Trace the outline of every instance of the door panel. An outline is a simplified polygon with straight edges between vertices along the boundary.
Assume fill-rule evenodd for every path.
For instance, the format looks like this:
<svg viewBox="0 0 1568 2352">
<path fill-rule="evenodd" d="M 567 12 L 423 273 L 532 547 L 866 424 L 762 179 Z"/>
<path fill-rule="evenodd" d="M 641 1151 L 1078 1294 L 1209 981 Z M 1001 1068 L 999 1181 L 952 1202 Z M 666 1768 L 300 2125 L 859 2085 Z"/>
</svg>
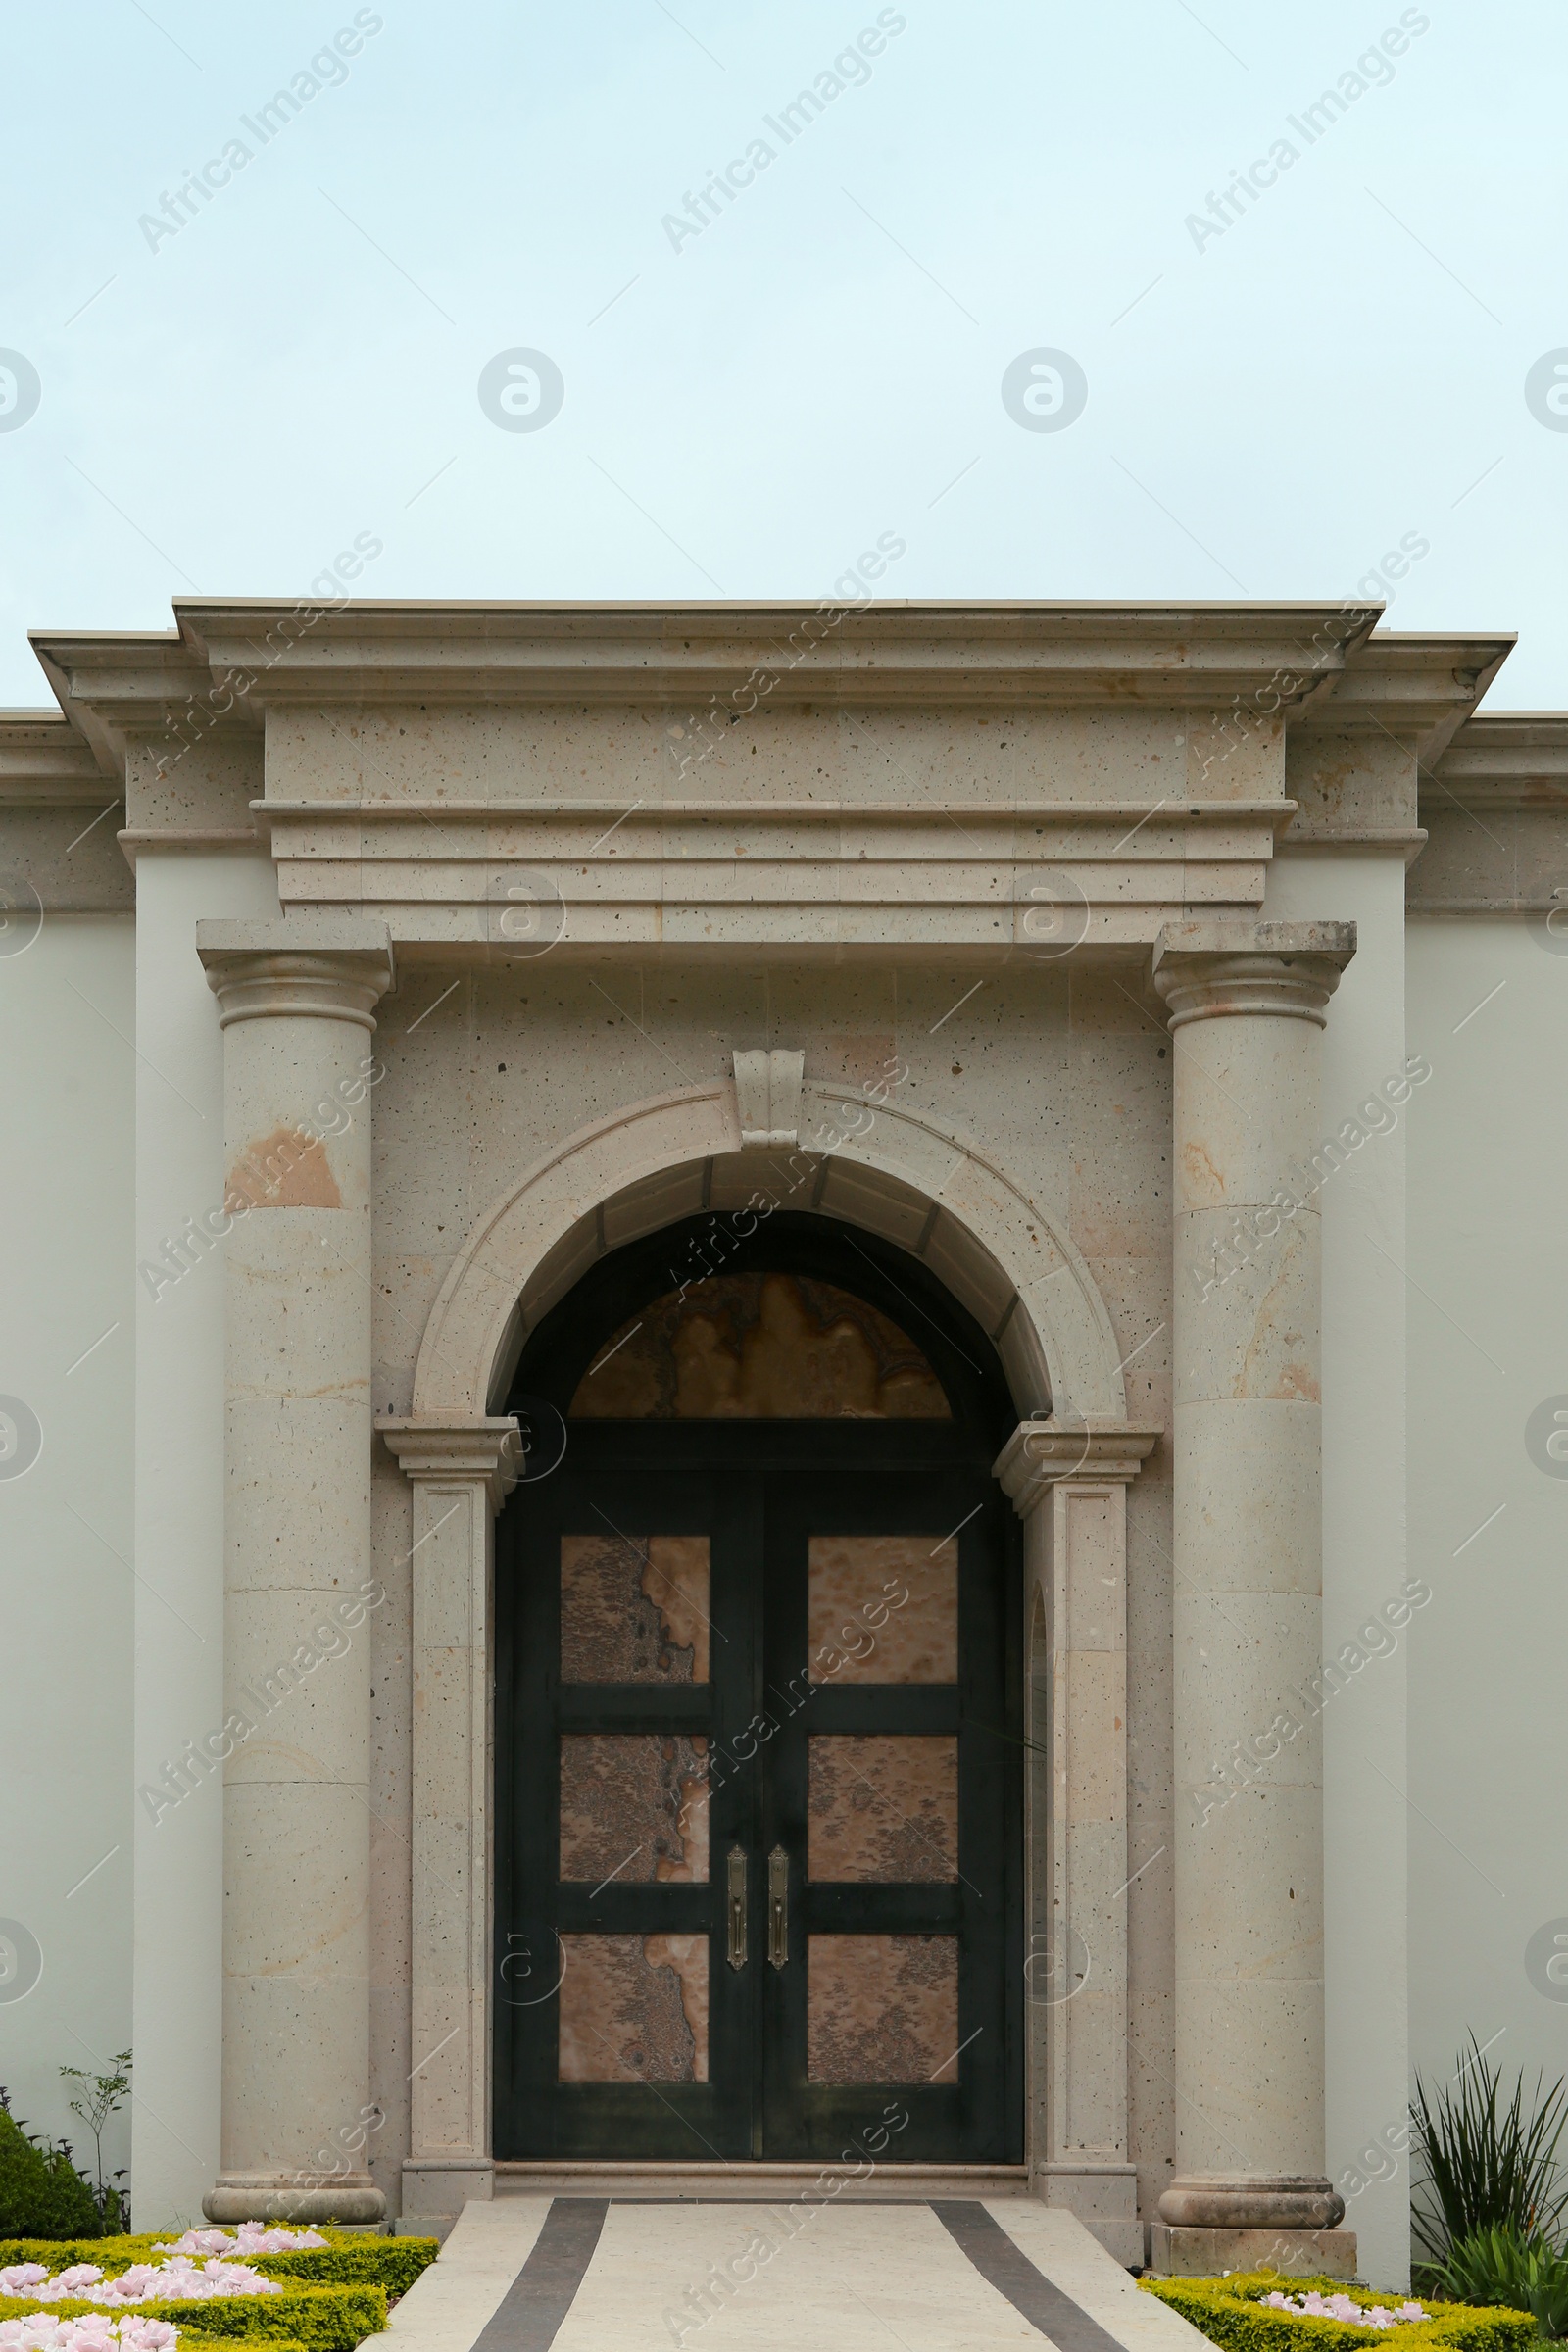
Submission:
<svg viewBox="0 0 1568 2352">
<path fill-rule="evenodd" d="M 764 1652 L 770 1690 L 806 1685 L 807 1699 L 778 1726 L 764 1788 L 762 1838 L 789 1857 L 790 1959 L 763 1986 L 764 2115 L 768 2154 L 820 2160 L 839 2155 L 881 2115 L 880 2088 L 897 2085 L 909 2120 L 897 2144 L 901 2161 L 1010 2161 L 1018 2039 L 1007 1967 L 1016 1936 L 1017 1771 L 1004 1645 L 1011 1532 L 1004 1497 L 970 1466 L 929 1467 L 913 1456 L 876 1476 L 848 1465 L 766 1482 Z"/>
<path fill-rule="evenodd" d="M 894 2090 L 908 2121 L 887 2152 L 901 2161 L 1013 2162 L 1022 2140 L 1018 1945 L 1021 1812 L 1016 1679 L 1004 1642 L 1017 1587 L 1016 1530 L 1003 1495 L 956 1433 L 838 1424 L 693 1429 L 577 1424 L 562 1470 L 513 1498 L 497 1536 L 496 2150 L 502 2156 L 830 2159 L 877 2126 Z"/>
<path fill-rule="evenodd" d="M 498 1537 L 496 2132 L 497 2150 L 540 2156 L 744 2157 L 754 2153 L 755 1974 L 725 1965 L 723 1883 L 711 1857 L 755 1842 L 750 1788 L 712 1785 L 711 1759 L 746 1724 L 756 1682 L 755 1565 L 760 1546 L 760 1494 L 709 1462 L 619 1464 L 601 1446 L 596 1459 L 523 1492 Z"/>
</svg>

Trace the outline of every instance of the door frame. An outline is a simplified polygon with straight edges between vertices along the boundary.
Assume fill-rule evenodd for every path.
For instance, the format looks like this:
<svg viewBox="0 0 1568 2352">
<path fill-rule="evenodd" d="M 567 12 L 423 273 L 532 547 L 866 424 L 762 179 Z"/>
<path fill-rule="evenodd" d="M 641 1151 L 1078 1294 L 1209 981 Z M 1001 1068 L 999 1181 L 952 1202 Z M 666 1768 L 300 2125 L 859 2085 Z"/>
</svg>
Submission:
<svg viewBox="0 0 1568 2352">
<path fill-rule="evenodd" d="M 408 2127 L 403 2211 L 448 2217 L 495 2186 L 491 2132 L 491 1568 L 494 1516 L 517 1476 L 517 1423 L 501 1405 L 519 1341 L 577 1270 L 605 1257 L 611 1205 L 620 1230 L 654 1230 L 675 1200 L 742 1201 L 758 1180 L 755 1161 L 735 1151 L 732 1091 L 717 1081 L 621 1107 L 507 1182 L 477 1216 L 424 1323 L 408 1414 L 377 1416 L 376 1427 L 408 1484 L 378 1525 L 377 1558 L 395 1605 L 410 1610 L 413 1794 L 408 1829 L 411 1913 Z M 1037 2194 L 1079 2213 L 1113 2249 L 1137 2235 L 1125 2065 L 1129 1928 L 1143 1909 L 1152 1983 L 1169 1981 L 1161 1862 L 1142 1875 L 1160 1828 L 1144 1824 L 1129 1857 L 1126 1732 L 1104 1748 L 1098 1681 L 1076 1673 L 1067 1592 L 1080 1575 L 1109 1581 L 1109 1648 L 1125 1647 L 1128 1487 L 1164 1429 L 1128 1420 L 1117 1339 L 1094 1279 L 1062 1226 L 956 1132 L 892 1104 L 881 1112 L 869 1153 L 826 1143 L 808 1198 L 834 1203 L 843 1162 L 847 1235 L 912 1288 L 937 1264 L 986 1315 L 1016 1396 L 993 1470 L 1025 1526 L 1024 1649 L 1037 1592 L 1050 1602 L 1041 1674 L 1057 1689 L 1054 1740 L 1100 1744 L 1101 1820 L 1064 1810 L 1052 1835 L 1051 1760 L 1031 1753 L 1024 1863 L 1029 1956 L 1072 1916 L 1094 1916 L 1100 1937 L 1095 2018 L 1081 2000 L 1056 2009 L 1028 2001 L 1026 2147 Z M 932 1136 L 940 1137 L 955 1211 L 922 1191 Z M 1162 1565 L 1152 1537 L 1138 1553 L 1157 1615 Z M 1082 1400 L 1055 1419 L 1042 1403 L 1048 1361 L 1062 1395 Z M 1168 1531 L 1168 1466 L 1150 1498 L 1156 1535 Z M 1107 1507 L 1102 1542 L 1073 1502 L 1098 1497 Z M 1070 2138 L 1070 2082 L 1088 2130 Z M 809 1099 L 831 1111 L 839 1097 L 831 1085 Z"/>
<path fill-rule="evenodd" d="M 1001 1980 L 998 2040 L 981 2069 L 990 2127 L 979 2131 L 974 2091 L 922 2090 L 921 2100 L 961 2113 L 971 2154 L 956 2158 L 926 2144 L 939 2126 L 922 2112 L 906 2146 L 907 2162 L 1020 2162 L 1024 2146 L 1023 1980 L 1023 1657 L 1019 1530 L 991 1482 L 997 1451 L 1015 1422 L 1003 1369 L 984 1332 L 925 1268 L 889 1245 L 813 1215 L 780 1212 L 710 1264 L 713 1218 L 691 1218 L 612 1253 L 590 1271 L 541 1323 L 520 1359 L 509 1403 L 521 1419 L 543 1422 L 540 1406 L 564 1416 L 581 1378 L 614 1333 L 654 1299 L 711 1273 L 783 1272 L 835 1284 L 883 1311 L 921 1348 L 949 1397 L 952 1420 L 855 1422 L 778 1420 L 588 1422 L 571 1424 L 567 1445 L 617 1459 L 745 1453 L 751 1469 L 791 1456 L 890 1474 L 934 1460 L 989 1491 L 985 1541 L 997 1555 L 998 1737 L 1004 1792 L 995 1883 L 1002 1918 L 993 1964 Z M 493 1773 L 495 1936 L 491 1986 L 493 2145 L 509 2145 L 513 2097 L 522 2095 L 514 2032 L 515 1965 L 508 1936 L 537 1936 L 529 1893 L 515 1884 L 513 1788 L 515 1604 L 509 1574 L 531 1495 L 520 1486 L 499 1530 Z M 800 2115 L 803 2161 L 841 2135 L 828 2101 L 808 2099 Z M 644 2155 L 629 2110 L 620 2160 Z M 964 2015 L 973 2006 L 973 1969 L 965 1959 L 959 1984 Z M 581 2152 L 534 2146 L 522 2162 Z M 825 1896 L 802 1889 L 808 1910 L 824 1912 Z M 555 2113 L 543 2079 L 533 2093 Z M 679 2150 L 688 2162 L 704 2152 L 694 2143 Z M 724 1839 L 714 1835 L 713 1880 Z M 763 2092 L 759 2081 L 755 2105 L 759 2131 Z M 762 2154 L 753 2131 L 749 2153 Z M 968 1835 L 978 1832 L 971 1802 Z"/>
</svg>

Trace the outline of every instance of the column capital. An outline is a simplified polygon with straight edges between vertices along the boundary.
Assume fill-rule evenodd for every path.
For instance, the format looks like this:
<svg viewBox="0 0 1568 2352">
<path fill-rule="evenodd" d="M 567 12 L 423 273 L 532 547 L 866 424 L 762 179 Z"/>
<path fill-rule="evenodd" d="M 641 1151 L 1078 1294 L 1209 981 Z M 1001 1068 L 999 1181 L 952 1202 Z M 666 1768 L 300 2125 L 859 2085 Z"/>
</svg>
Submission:
<svg viewBox="0 0 1568 2352">
<path fill-rule="evenodd" d="M 1172 1031 L 1194 1020 L 1238 1014 L 1302 1018 L 1324 1027 L 1327 1004 L 1356 948 L 1356 925 L 1350 921 L 1292 923 L 1208 919 L 1166 924 L 1160 931 L 1152 956 L 1153 985 L 1166 1004 Z"/>
<path fill-rule="evenodd" d="M 200 921 L 197 925 L 197 951 L 219 1004 L 220 1027 L 259 1016 L 344 1019 L 374 1031 L 373 1006 L 395 983 L 395 966 L 388 925 L 376 919 L 311 912 L 268 921 Z"/>
<path fill-rule="evenodd" d="M 993 1465 L 993 1474 L 1011 1499 L 1019 1516 L 1026 1518 L 1042 1503 L 1052 1486 L 1072 1482 L 1095 1485 L 1129 1484 L 1164 1432 L 1159 1425 L 1142 1425 L 1106 1419 L 1059 1422 L 1053 1417 L 1021 1421 Z"/>
<path fill-rule="evenodd" d="M 497 1511 L 521 1475 L 525 1451 L 517 1420 L 510 1415 L 476 1418 L 381 1417 L 376 1420 L 376 1429 L 411 1482 L 472 1483 L 486 1486 L 492 1509 Z"/>
</svg>

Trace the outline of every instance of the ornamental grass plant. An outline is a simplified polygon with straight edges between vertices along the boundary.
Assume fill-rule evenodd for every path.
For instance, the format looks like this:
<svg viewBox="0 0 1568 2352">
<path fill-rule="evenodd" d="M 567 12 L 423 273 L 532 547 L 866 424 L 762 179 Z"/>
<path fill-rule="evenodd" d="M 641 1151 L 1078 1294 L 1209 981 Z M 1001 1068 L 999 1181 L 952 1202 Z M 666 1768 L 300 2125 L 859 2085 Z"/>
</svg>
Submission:
<svg viewBox="0 0 1568 2352">
<path fill-rule="evenodd" d="M 1522 2074 L 1505 2101 L 1500 2077 L 1471 2034 L 1471 2048 L 1448 2088 L 1430 2093 L 1418 2077 L 1411 2114 L 1414 2142 L 1425 2172 L 1411 2215 L 1417 2246 L 1428 2259 L 1417 2267 L 1416 2279 L 1446 2297 L 1472 2304 L 1529 2310 L 1544 2336 L 1556 2340 L 1568 2335 L 1568 2252 L 1560 2243 L 1568 2195 L 1558 2152 L 1568 2118 L 1568 2091 L 1561 2077 L 1548 2092 L 1542 2074 L 1527 2104 Z"/>
<path fill-rule="evenodd" d="M 1502 2102 L 1501 2080 L 1471 2034 L 1471 2056 L 1462 2060 L 1448 2088 L 1430 2093 L 1418 2076 L 1411 2115 L 1414 2142 L 1425 2168 L 1424 2198 L 1411 2215 L 1418 2243 L 1440 2265 L 1452 2245 L 1491 2230 L 1503 2230 L 1521 2244 L 1549 2245 L 1558 2237 L 1568 2197 L 1556 2151 L 1568 2121 L 1568 2090 L 1562 2079 L 1544 2095 L 1544 2075 L 1539 2077 L 1533 2101 L 1526 2109 L 1522 2073 L 1506 2105 Z"/>
</svg>

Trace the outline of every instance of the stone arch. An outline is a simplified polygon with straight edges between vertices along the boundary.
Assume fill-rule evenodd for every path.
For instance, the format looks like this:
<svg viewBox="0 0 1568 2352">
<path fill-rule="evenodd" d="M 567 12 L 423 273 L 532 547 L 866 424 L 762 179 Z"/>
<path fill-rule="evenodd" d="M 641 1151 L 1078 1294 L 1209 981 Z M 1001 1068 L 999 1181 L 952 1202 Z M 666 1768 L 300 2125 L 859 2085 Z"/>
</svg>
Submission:
<svg viewBox="0 0 1568 2352">
<path fill-rule="evenodd" d="M 431 1311 L 416 1362 L 412 1410 L 416 1419 L 469 1419 L 499 1410 L 525 1339 L 540 1317 L 608 1250 L 699 1209 L 743 1211 L 757 1194 L 782 1207 L 817 1210 L 889 1239 L 922 1259 L 983 1326 L 997 1347 L 1020 1418 L 1054 1412 L 1060 1419 L 1124 1419 L 1125 1390 L 1109 1317 L 1088 1266 L 1058 1223 L 993 1162 L 950 1127 L 895 1102 L 872 1106 L 854 1085 L 808 1081 L 802 1101 L 799 1151 L 744 1149 L 734 1084 L 716 1080 L 641 1101 L 566 1137 L 499 1195 L 467 1234 Z"/>
</svg>

